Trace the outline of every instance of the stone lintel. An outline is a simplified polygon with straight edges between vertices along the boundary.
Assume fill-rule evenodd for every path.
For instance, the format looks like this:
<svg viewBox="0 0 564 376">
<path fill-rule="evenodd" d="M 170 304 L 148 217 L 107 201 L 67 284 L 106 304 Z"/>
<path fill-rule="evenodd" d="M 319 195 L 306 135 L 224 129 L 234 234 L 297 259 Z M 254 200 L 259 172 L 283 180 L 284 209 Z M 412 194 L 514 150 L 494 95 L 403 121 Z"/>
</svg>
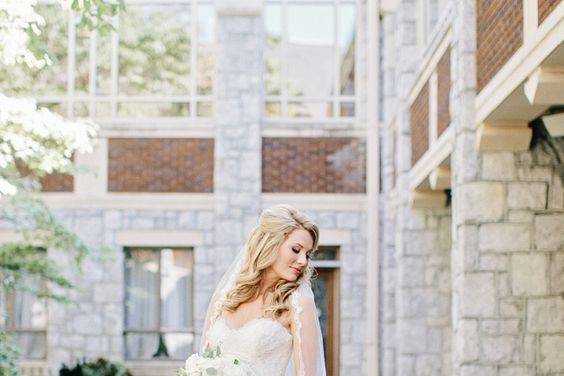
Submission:
<svg viewBox="0 0 564 376">
<path fill-rule="evenodd" d="M 421 190 L 415 190 L 410 193 L 409 202 L 411 208 L 416 209 L 438 209 L 446 207 L 447 197 L 445 193 L 441 191 Z"/>
<path fill-rule="evenodd" d="M 451 184 L 451 172 L 449 166 L 439 166 L 431 171 L 429 175 L 429 182 L 432 190 L 442 190 L 450 188 Z"/>
<path fill-rule="evenodd" d="M 541 66 L 536 69 L 528 78 L 524 86 L 524 92 L 529 102 L 533 105 L 553 105 L 564 104 L 564 66 Z"/>
<path fill-rule="evenodd" d="M 532 129 L 528 125 L 526 121 L 519 121 L 515 122 L 486 122 L 481 124 L 478 129 L 476 143 L 479 152 L 494 151 L 523 151 L 528 150 L 532 135 Z"/>
</svg>

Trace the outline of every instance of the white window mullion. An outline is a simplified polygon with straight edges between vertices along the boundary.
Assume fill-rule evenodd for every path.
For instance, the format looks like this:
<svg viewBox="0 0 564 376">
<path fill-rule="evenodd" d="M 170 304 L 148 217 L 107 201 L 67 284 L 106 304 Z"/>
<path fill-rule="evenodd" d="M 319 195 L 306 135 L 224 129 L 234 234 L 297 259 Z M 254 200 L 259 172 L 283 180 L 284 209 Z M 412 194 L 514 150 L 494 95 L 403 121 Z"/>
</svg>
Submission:
<svg viewBox="0 0 564 376">
<path fill-rule="evenodd" d="M 98 34 L 97 30 L 93 30 L 90 35 L 89 52 L 89 97 L 88 101 L 89 115 L 94 116 L 96 111 L 94 101 L 93 99 L 96 97 L 97 77 L 97 73 L 96 69 L 97 65 L 97 52 L 96 54 L 97 38 Z"/>
<path fill-rule="evenodd" d="M 194 0 L 191 4 L 191 31 L 190 43 L 192 44 L 190 50 L 190 85 L 191 97 L 190 104 L 189 115 L 192 119 L 196 118 L 197 112 L 197 103 L 196 99 L 197 91 L 197 59 L 198 37 L 199 32 L 197 27 L 199 21 L 199 17 L 197 5 L 197 0 Z"/>
<path fill-rule="evenodd" d="M 288 107 L 288 103 L 286 89 L 287 85 L 286 81 L 287 75 L 287 44 L 288 40 L 287 21 L 287 0 L 282 0 L 281 6 L 282 28 L 282 32 L 280 58 L 280 81 L 281 117 L 289 117 L 287 109 Z"/>
<path fill-rule="evenodd" d="M 352 97 L 354 101 L 354 114 L 353 118 L 358 118 L 361 110 L 366 119 L 366 109 L 361 109 L 361 102 L 359 92 L 360 88 L 359 77 L 359 66 L 361 63 L 363 68 L 362 70 L 367 76 L 367 65 L 360 58 L 360 37 L 361 27 L 360 16 L 359 16 L 362 4 L 359 0 L 356 1 L 354 13 L 354 21 L 355 25 L 354 30 L 354 66 L 353 70 L 354 80 L 354 92 Z M 364 36 L 364 40 L 368 40 L 368 36 Z M 366 24 L 367 26 L 369 20 L 365 19 Z M 368 58 L 365 52 L 365 60 Z M 368 15 L 367 11 L 362 13 Z"/>
<path fill-rule="evenodd" d="M 340 74 L 341 70 L 340 67 L 341 55 L 339 39 L 340 34 L 339 25 L 339 0 L 335 0 L 333 4 L 334 10 L 334 36 L 333 34 L 334 42 L 333 46 L 334 48 L 334 59 L 333 68 L 334 74 L 333 87 L 334 85 L 332 102 L 333 110 L 333 117 L 335 118 L 340 117 L 340 108 L 338 99 L 340 95 Z"/>
<path fill-rule="evenodd" d="M 116 31 L 112 33 L 111 44 L 111 115 L 115 118 L 117 115 L 117 103 L 116 98 L 118 94 L 119 63 L 119 35 L 120 23 L 119 19 L 120 15 L 120 11 L 115 17 L 115 27 Z"/>
<path fill-rule="evenodd" d="M 67 68 L 67 99 L 66 103 L 67 107 L 67 117 L 71 119 L 74 118 L 74 101 L 71 102 L 71 99 L 74 98 L 75 92 L 75 61 L 76 55 L 75 51 L 76 35 L 76 30 L 74 13 L 71 9 L 68 13 L 68 27 Z"/>
</svg>

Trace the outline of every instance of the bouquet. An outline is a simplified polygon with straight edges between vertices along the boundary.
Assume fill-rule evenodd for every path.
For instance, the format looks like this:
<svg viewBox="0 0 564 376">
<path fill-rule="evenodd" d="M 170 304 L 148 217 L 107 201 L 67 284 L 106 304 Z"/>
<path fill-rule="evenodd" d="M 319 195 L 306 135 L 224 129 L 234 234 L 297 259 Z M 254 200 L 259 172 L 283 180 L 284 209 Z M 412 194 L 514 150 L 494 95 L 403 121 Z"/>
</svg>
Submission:
<svg viewBox="0 0 564 376">
<path fill-rule="evenodd" d="M 185 367 L 177 371 L 176 376 L 253 376 L 254 373 L 250 367 L 244 364 L 236 357 L 229 355 L 222 355 L 220 346 L 215 347 L 217 348 L 211 349 L 207 347 L 203 354 L 192 354 L 186 361 Z"/>
</svg>

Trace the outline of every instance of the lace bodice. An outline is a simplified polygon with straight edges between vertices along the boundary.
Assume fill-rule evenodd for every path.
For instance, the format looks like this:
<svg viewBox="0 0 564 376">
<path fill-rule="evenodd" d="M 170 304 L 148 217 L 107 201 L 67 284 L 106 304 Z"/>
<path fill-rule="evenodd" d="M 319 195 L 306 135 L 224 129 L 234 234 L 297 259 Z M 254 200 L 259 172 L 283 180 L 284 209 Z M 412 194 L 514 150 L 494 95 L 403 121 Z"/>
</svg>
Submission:
<svg viewBox="0 0 564 376">
<path fill-rule="evenodd" d="M 209 344 L 213 347 L 220 345 L 222 352 L 239 358 L 254 370 L 257 376 L 284 376 L 292 351 L 292 336 L 280 323 L 270 318 L 262 317 L 251 320 L 239 328 L 230 328 L 223 317 L 219 316 L 211 325 L 207 334 Z"/>
</svg>

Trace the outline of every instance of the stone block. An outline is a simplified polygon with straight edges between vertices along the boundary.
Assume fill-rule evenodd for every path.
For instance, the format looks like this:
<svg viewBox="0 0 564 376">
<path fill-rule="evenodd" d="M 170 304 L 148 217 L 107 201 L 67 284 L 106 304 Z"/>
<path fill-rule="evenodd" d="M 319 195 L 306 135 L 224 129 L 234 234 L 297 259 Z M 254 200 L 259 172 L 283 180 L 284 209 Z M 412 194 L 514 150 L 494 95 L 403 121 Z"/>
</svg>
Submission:
<svg viewBox="0 0 564 376">
<path fill-rule="evenodd" d="M 559 213 L 557 214 L 546 214 L 536 215 L 534 220 L 535 234 L 535 244 L 537 250 L 564 250 L 564 213 Z"/>
<path fill-rule="evenodd" d="M 562 179 L 561 179 L 559 174 L 554 174 L 553 177 L 552 182 L 549 187 L 548 198 L 548 209 L 562 209 L 564 206 L 564 192 Z"/>
<path fill-rule="evenodd" d="M 417 376 L 433 376 L 441 374 L 442 363 L 442 359 L 440 355 L 422 355 L 416 357 L 416 362 L 415 367 Z"/>
<path fill-rule="evenodd" d="M 528 296 L 543 295 L 547 293 L 547 283 L 546 279 L 547 265 L 546 256 L 543 254 L 516 254 L 511 256 L 511 282 L 513 295 L 518 296 Z"/>
<path fill-rule="evenodd" d="M 518 166 L 517 169 L 517 174 L 518 180 L 523 181 L 533 181 L 550 182 L 552 177 L 552 172 L 553 168 L 549 166 Z"/>
<path fill-rule="evenodd" d="M 521 320 L 517 319 L 511 319 L 501 320 L 495 319 L 493 320 L 485 320 L 481 321 L 480 326 L 480 331 L 487 335 L 516 335 L 520 333 L 521 329 Z"/>
<path fill-rule="evenodd" d="M 398 349 L 399 353 L 422 353 L 426 352 L 427 346 L 427 332 L 425 324 L 422 320 L 414 319 L 397 319 Z"/>
<path fill-rule="evenodd" d="M 500 365 L 503 364 L 508 364 L 516 360 L 517 352 L 517 347 L 519 342 L 518 337 L 510 336 L 499 336 L 487 337 L 483 336 L 480 340 L 481 353 L 482 355 L 481 359 L 486 362 Z"/>
<path fill-rule="evenodd" d="M 542 372 L 549 373 L 564 372 L 564 335 L 551 335 L 547 336 L 545 335 L 540 337 L 540 369 Z"/>
<path fill-rule="evenodd" d="M 462 281 L 461 310 L 462 317 L 470 318 L 473 317 L 490 317 L 494 315 L 495 309 L 495 294 L 494 273 L 480 272 L 478 273 L 466 273 L 463 277 Z"/>
<path fill-rule="evenodd" d="M 534 374 L 532 370 L 528 367 L 524 366 L 511 366 L 509 367 L 501 367 L 499 371 L 499 376 L 534 376 Z"/>
<path fill-rule="evenodd" d="M 93 300 L 97 303 L 119 303 L 123 301 L 123 296 L 122 289 L 116 289 L 116 285 L 112 283 L 97 283 L 94 287 Z"/>
<path fill-rule="evenodd" d="M 547 202 L 547 183 L 535 182 L 528 183 L 517 182 L 513 183 L 508 183 L 507 187 L 508 191 L 507 202 L 509 209 L 529 209 L 538 210 L 546 208 Z"/>
<path fill-rule="evenodd" d="M 529 299 L 527 306 L 527 330 L 534 333 L 559 333 L 564 331 L 564 298 L 557 296 L 558 297 L 553 297 L 534 299 Z"/>
<path fill-rule="evenodd" d="M 497 376 L 496 366 L 466 365 L 460 366 L 460 376 Z"/>
<path fill-rule="evenodd" d="M 550 262 L 550 289 L 552 294 L 560 294 L 564 293 L 564 253 L 556 253 L 551 255 Z"/>
<path fill-rule="evenodd" d="M 398 286 L 402 287 L 406 287 L 423 286 L 424 284 L 425 271 L 424 264 L 424 259 L 421 257 L 401 257 L 397 268 L 399 275 L 398 282 Z"/>
<path fill-rule="evenodd" d="M 507 271 L 508 267 L 508 256 L 500 254 L 481 254 L 479 260 L 479 271 Z"/>
<path fill-rule="evenodd" d="M 488 222 L 500 220 L 502 218 L 504 209 L 504 191 L 502 183 L 486 182 L 474 182 L 461 185 L 459 189 L 459 195 L 457 213 L 457 217 L 465 223 L 472 222 Z"/>
<path fill-rule="evenodd" d="M 530 248 L 530 226 L 525 224 L 509 223 L 491 223 L 487 224 L 484 224 L 479 227 L 479 249 L 483 252 L 501 252 L 524 251 L 528 251 Z"/>
<path fill-rule="evenodd" d="M 507 181 L 514 180 L 516 175 L 514 152 L 498 152 L 494 153 L 488 152 L 482 153 L 482 177 L 484 180 L 503 181 Z"/>
<path fill-rule="evenodd" d="M 479 358 L 479 347 L 478 320 L 462 319 L 458 323 L 458 327 L 454 334 L 453 344 L 454 360 L 457 363 L 466 363 L 478 360 Z"/>
<path fill-rule="evenodd" d="M 522 317 L 525 309 L 525 304 L 523 299 L 513 298 L 506 298 L 504 299 L 500 299 L 499 308 L 501 317 L 510 318 L 518 317 Z"/>
</svg>

